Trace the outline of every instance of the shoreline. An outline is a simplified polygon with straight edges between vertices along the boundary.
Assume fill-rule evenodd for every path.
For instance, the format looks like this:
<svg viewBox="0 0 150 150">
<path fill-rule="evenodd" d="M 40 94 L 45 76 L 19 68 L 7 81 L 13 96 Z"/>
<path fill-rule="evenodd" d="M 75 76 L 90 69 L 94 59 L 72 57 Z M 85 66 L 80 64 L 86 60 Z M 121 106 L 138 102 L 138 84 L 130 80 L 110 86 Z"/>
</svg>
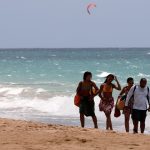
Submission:
<svg viewBox="0 0 150 150">
<path fill-rule="evenodd" d="M 112 131 L 106 131 L 98 129 L 84 128 L 84 129 L 79 127 L 71 126 L 57 125 L 47 124 L 35 122 L 19 120 L 4 119 L 0 118 L 0 138 L 1 136 L 0 144 L 1 150 L 14 150 L 12 149 L 19 150 L 60 150 L 58 149 L 65 150 L 71 150 L 69 149 L 76 150 L 97 150 L 95 149 L 104 150 L 121 150 L 119 149 L 126 150 L 130 149 L 143 150 L 149 150 L 150 144 L 149 140 L 150 136 L 148 135 L 136 134 L 128 133 L 124 133 Z"/>
</svg>

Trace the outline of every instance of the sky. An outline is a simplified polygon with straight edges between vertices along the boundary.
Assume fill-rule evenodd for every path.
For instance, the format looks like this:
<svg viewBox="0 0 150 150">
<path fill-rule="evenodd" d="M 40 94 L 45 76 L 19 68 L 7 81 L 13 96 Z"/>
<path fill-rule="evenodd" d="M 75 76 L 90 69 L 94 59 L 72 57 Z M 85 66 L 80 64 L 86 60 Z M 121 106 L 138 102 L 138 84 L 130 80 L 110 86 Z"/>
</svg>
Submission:
<svg viewBox="0 0 150 150">
<path fill-rule="evenodd" d="M 0 48 L 88 48 L 95 47 L 93 48 L 106 47 L 150 47 L 150 0 L 0 0 Z M 86 6 L 90 3 L 96 3 L 97 7 L 91 11 L 91 15 L 87 15 Z"/>
</svg>

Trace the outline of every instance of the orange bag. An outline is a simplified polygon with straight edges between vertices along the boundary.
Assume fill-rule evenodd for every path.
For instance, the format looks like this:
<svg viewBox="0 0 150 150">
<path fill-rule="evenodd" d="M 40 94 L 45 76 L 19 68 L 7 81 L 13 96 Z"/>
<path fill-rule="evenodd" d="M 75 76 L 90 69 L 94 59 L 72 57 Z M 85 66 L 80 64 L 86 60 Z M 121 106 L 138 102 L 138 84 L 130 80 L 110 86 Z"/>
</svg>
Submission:
<svg viewBox="0 0 150 150">
<path fill-rule="evenodd" d="M 117 107 L 119 110 L 123 110 L 125 106 L 125 101 L 121 99 L 123 98 L 119 98 L 117 102 Z"/>
<path fill-rule="evenodd" d="M 78 108 L 80 106 L 80 102 L 81 100 L 79 95 L 75 95 L 74 100 L 74 106 L 75 104 Z"/>
</svg>

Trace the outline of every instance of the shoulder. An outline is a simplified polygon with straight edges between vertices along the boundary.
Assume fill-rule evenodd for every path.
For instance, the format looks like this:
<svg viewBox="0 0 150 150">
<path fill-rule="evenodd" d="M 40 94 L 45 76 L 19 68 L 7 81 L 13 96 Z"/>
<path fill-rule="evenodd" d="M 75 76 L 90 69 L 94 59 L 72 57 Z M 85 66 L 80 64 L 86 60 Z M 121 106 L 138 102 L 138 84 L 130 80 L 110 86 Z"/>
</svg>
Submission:
<svg viewBox="0 0 150 150">
<path fill-rule="evenodd" d="M 92 81 L 89 83 L 93 86 L 95 86 L 97 84 L 93 81 Z"/>
<path fill-rule="evenodd" d="M 94 81 L 90 81 L 91 84 L 95 84 L 95 82 Z"/>
<path fill-rule="evenodd" d="M 124 86 L 126 87 L 123 87 L 122 91 L 124 91 L 128 90 L 128 86 Z"/>
<path fill-rule="evenodd" d="M 145 86 L 147 87 L 145 88 L 149 93 L 150 89 L 149 86 Z"/>
<path fill-rule="evenodd" d="M 103 83 L 99 86 L 102 87 L 103 87 L 107 84 L 105 83 Z"/>
<path fill-rule="evenodd" d="M 105 83 L 104 83 L 100 85 L 100 89 L 103 89 L 104 87 Z"/>
<path fill-rule="evenodd" d="M 122 90 L 124 90 L 128 89 L 128 86 L 124 86 Z"/>
<path fill-rule="evenodd" d="M 130 91 L 134 91 L 133 92 L 140 87 L 138 86 L 140 85 L 133 85 L 130 90 Z"/>
<path fill-rule="evenodd" d="M 83 82 L 84 81 L 80 81 L 79 84 L 79 86 L 81 86 Z"/>
</svg>

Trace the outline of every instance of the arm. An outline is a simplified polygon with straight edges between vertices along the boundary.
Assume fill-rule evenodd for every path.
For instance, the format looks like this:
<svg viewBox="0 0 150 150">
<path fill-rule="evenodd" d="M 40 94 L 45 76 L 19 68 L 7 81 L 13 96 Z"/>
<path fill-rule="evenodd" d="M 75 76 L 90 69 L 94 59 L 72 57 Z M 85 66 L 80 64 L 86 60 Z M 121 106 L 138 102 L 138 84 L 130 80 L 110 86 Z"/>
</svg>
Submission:
<svg viewBox="0 0 150 150">
<path fill-rule="evenodd" d="M 117 85 L 117 86 L 113 84 L 113 88 L 115 88 L 115 89 L 120 91 L 121 90 L 121 86 L 117 78 L 116 76 L 114 80 L 116 81 Z"/>
<path fill-rule="evenodd" d="M 103 90 L 103 85 L 101 85 L 100 88 L 99 93 L 99 97 L 103 100 L 102 92 Z"/>
<path fill-rule="evenodd" d="M 149 103 L 149 107 L 148 111 L 150 112 L 150 90 L 148 94 Z"/>
<path fill-rule="evenodd" d="M 78 85 L 77 90 L 76 88 L 76 93 L 81 96 L 81 89 L 82 83 L 81 81 Z"/>
<path fill-rule="evenodd" d="M 99 92 L 99 89 L 95 83 L 94 84 L 94 81 L 92 86 L 94 87 L 96 91 L 94 95 L 92 96 L 96 96 Z"/>
<path fill-rule="evenodd" d="M 129 91 L 127 95 L 126 102 L 125 101 L 125 106 L 128 106 L 128 103 L 133 94 L 133 91 L 135 87 L 134 85 Z"/>
<path fill-rule="evenodd" d="M 125 92 L 126 87 L 124 87 L 120 93 L 119 96 L 122 96 Z"/>
</svg>

